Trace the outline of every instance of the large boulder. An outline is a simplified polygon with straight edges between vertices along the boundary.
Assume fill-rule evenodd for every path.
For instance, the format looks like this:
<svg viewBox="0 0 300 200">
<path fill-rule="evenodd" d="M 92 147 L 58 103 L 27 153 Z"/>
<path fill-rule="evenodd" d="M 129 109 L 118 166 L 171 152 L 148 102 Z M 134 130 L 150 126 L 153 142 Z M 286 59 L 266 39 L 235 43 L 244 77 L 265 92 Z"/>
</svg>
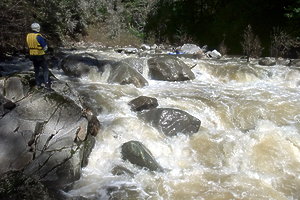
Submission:
<svg viewBox="0 0 300 200">
<path fill-rule="evenodd" d="M 147 67 L 147 59 L 145 58 L 138 58 L 131 57 L 127 58 L 123 59 L 122 58 L 121 63 L 125 64 L 125 63 L 129 66 L 137 71 L 141 74 L 142 74 L 142 75 L 146 73 L 145 71 L 148 70 Z"/>
<path fill-rule="evenodd" d="M 131 84 L 132 84 L 137 87 L 140 88 L 145 86 L 148 85 L 148 81 L 138 72 L 126 63 L 124 62 L 117 62 L 113 67 L 110 75 L 108 81 L 110 83 L 118 83 L 122 85 Z"/>
<path fill-rule="evenodd" d="M 169 136 L 173 136 L 178 134 L 179 133 L 190 135 L 194 133 L 198 132 L 199 129 L 201 124 L 201 121 L 193 116 L 184 111 L 178 109 L 166 108 L 155 108 L 141 114 L 139 116 L 146 121 L 166 135 Z"/>
<path fill-rule="evenodd" d="M 185 44 L 180 48 L 181 52 L 183 52 L 185 54 L 198 54 L 203 52 L 201 48 L 198 46 L 194 44 Z"/>
<path fill-rule="evenodd" d="M 128 103 L 131 107 L 131 110 L 136 111 L 148 110 L 149 109 L 156 108 L 158 105 L 157 99 L 155 98 L 144 96 L 139 96 L 139 97 L 132 100 Z"/>
<path fill-rule="evenodd" d="M 163 171 L 163 169 L 157 162 L 150 151 L 140 142 L 138 141 L 130 141 L 125 143 L 124 143 L 121 148 L 122 159 L 124 160 L 128 160 L 131 163 L 141 167 L 144 168 L 148 169 L 152 171 Z"/>
<path fill-rule="evenodd" d="M 100 65 L 101 66 L 98 60 L 94 55 L 86 53 L 82 53 L 84 54 L 75 54 L 69 55 L 64 58 L 63 59 L 61 63 L 61 67 L 65 74 L 69 76 L 78 77 L 84 76 L 88 75 L 91 71 L 100 73 L 102 69 L 101 69 Z"/>
<path fill-rule="evenodd" d="M 182 61 L 175 57 L 169 56 L 165 56 L 161 57 L 157 57 L 151 58 L 148 60 L 149 72 L 150 77 L 155 80 L 172 81 L 180 81 L 191 80 L 195 78 L 194 74 L 191 70 L 188 65 L 187 65 Z"/>
<path fill-rule="evenodd" d="M 58 187 L 71 182 L 79 178 L 81 169 L 87 163 L 87 157 L 91 151 L 94 145 L 95 139 L 92 135 L 96 135 L 95 131 L 100 129 L 94 126 L 100 126 L 94 117 L 86 117 L 81 106 L 77 104 L 70 98 L 54 91 L 50 91 L 45 89 L 35 89 L 31 88 L 27 90 L 30 86 L 26 85 L 15 87 L 16 91 L 23 91 L 23 97 L 15 103 L 11 96 L 5 96 L 12 87 L 7 88 L 6 82 L 12 78 L 19 79 L 21 83 L 27 82 L 22 79 L 23 76 L 16 76 L 5 79 L 0 94 L 2 102 L 11 102 L 16 104 L 15 107 L 11 104 L 0 118 L 0 161 L 0 174 L 13 170 L 21 170 L 27 175 L 32 175 L 49 186 Z"/>
</svg>

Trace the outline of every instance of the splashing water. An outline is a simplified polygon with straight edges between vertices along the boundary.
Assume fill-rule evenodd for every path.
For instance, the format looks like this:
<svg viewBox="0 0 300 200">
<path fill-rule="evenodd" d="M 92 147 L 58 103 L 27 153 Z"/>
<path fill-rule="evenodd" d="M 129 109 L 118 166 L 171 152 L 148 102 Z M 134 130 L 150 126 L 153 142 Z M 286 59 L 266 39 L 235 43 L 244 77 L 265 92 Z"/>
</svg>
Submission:
<svg viewBox="0 0 300 200">
<path fill-rule="evenodd" d="M 101 76 L 94 73 L 82 80 L 77 90 L 86 91 L 96 107 L 101 107 L 98 117 L 102 124 L 102 129 L 97 138 L 96 144 L 90 156 L 88 165 L 83 169 L 81 179 L 75 182 L 72 189 L 66 195 L 73 197 L 80 196 L 89 199 L 146 199 L 157 200 L 161 199 L 174 200 L 190 199 L 221 200 L 235 199 L 254 200 L 262 199 L 291 200 L 300 199 L 300 104 L 299 71 L 285 66 L 278 65 L 270 67 L 259 66 L 255 62 L 249 63 L 236 59 L 218 60 L 203 60 L 181 59 L 190 66 L 197 64 L 192 70 L 196 76 L 196 80 L 181 82 L 170 82 L 149 80 L 149 85 L 143 88 L 136 88 L 131 85 L 108 84 L 106 71 Z M 197 133 L 191 136 L 179 135 L 172 137 L 167 137 L 154 128 L 140 120 L 130 108 L 127 102 L 141 95 L 157 98 L 160 107 L 176 108 L 185 111 L 201 120 L 201 128 Z M 140 168 L 122 160 L 120 150 L 121 145 L 130 140 L 136 140 L 142 142 L 151 152 L 159 164 L 166 169 L 165 172 L 151 172 Z M 134 176 L 125 175 L 112 175 L 112 169 L 116 166 L 125 167 L 134 173 Z M 116 58 L 121 60 L 125 55 L 101 52 L 96 53 Z M 141 63 L 145 63 L 145 59 L 141 59 Z"/>
</svg>

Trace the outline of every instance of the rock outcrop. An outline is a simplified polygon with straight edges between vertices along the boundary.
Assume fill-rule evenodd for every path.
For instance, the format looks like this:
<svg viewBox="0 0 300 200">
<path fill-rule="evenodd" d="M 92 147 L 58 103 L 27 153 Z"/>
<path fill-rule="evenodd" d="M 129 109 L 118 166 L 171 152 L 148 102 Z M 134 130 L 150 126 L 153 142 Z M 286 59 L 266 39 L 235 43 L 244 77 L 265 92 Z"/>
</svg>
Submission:
<svg viewBox="0 0 300 200">
<path fill-rule="evenodd" d="M 50 91 L 45 89 L 33 89 L 29 83 L 34 79 L 33 73 L 24 73 L 13 76 L 4 78 L 0 81 L 1 85 L 0 90 L 2 114 L 0 117 L 0 161 L 0 174 L 14 170 L 22 170 L 25 175 L 32 176 L 38 180 L 52 187 L 61 187 L 65 184 L 72 182 L 80 177 L 81 168 L 87 163 L 87 158 L 93 147 L 95 141 L 94 136 L 99 130 L 100 124 L 95 117 L 87 117 L 83 112 L 83 108 L 75 101 L 76 95 L 71 98 L 54 90 Z M 60 88 L 69 86 L 60 83 L 54 83 L 53 88 Z"/>
<path fill-rule="evenodd" d="M 145 112 L 139 115 L 139 116 L 154 127 L 161 131 L 163 133 L 168 136 L 174 136 L 180 133 L 188 135 L 198 132 L 199 129 L 201 124 L 201 121 L 193 116 L 184 111 L 178 109 L 166 108 L 156 108 Z"/>
</svg>

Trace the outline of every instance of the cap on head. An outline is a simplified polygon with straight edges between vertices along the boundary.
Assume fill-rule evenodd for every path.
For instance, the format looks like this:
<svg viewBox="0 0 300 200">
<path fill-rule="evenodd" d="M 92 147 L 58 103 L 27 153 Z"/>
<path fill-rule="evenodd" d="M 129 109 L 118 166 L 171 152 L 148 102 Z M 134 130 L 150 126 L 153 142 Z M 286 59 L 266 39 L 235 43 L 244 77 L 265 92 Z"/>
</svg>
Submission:
<svg viewBox="0 0 300 200">
<path fill-rule="evenodd" d="M 40 30 L 40 25 L 38 23 L 34 23 L 31 25 L 31 29 L 34 31 L 39 32 Z"/>
</svg>

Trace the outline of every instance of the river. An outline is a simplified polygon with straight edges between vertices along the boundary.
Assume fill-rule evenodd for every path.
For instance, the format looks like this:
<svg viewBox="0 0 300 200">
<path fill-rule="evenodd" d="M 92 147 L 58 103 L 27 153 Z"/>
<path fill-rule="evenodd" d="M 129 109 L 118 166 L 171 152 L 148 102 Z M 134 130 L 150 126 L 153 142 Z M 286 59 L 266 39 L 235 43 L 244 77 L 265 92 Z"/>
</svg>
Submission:
<svg viewBox="0 0 300 200">
<path fill-rule="evenodd" d="M 171 82 L 151 80 L 147 77 L 147 57 L 140 57 L 140 62 L 144 65 L 143 74 L 150 84 L 142 88 L 137 88 L 132 85 L 107 84 L 107 71 L 102 74 L 92 73 L 74 83 L 79 91 L 86 93 L 93 103 L 94 107 L 99 110 L 98 118 L 102 125 L 101 130 L 97 137 L 96 144 L 89 158 L 89 163 L 82 171 L 82 177 L 73 184 L 73 188 L 65 193 L 70 197 L 82 197 L 95 200 L 117 199 L 180 200 L 227 200 L 232 199 L 255 200 L 300 200 L 300 71 L 283 65 L 263 66 L 257 64 L 257 60 L 252 60 L 249 64 L 245 60 L 234 58 L 226 58 L 218 60 L 210 59 L 198 59 L 180 58 L 190 66 L 196 65 L 192 70 L 196 76 L 195 80 L 180 82 Z M 198 132 L 191 136 L 179 135 L 172 137 L 168 137 L 139 119 L 135 112 L 131 111 L 128 102 L 141 95 L 155 97 L 158 101 L 159 107 L 181 109 L 201 120 L 201 127 Z M 136 140 L 142 142 L 151 152 L 159 164 L 166 169 L 165 172 L 153 172 L 145 170 L 126 162 L 121 159 L 121 145 L 130 140 Z M 125 58 L 139 56 L 120 54 L 112 51 L 90 50 L 93 54 L 103 58 L 118 60 Z M 123 166 L 135 174 L 134 176 L 126 175 L 113 175 L 111 171 L 116 166 Z M 63 74 L 53 71 L 59 78 L 71 82 Z"/>
</svg>

